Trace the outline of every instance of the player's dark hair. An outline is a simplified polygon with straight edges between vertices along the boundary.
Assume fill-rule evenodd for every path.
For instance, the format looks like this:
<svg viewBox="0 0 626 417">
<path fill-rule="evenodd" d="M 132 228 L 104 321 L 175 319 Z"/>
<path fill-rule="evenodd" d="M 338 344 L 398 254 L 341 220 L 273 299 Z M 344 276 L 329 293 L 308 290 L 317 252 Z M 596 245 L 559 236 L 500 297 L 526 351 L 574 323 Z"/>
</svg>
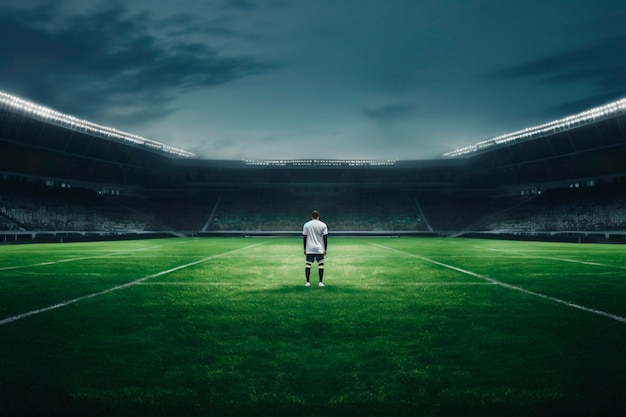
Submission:
<svg viewBox="0 0 626 417">
<path fill-rule="evenodd" d="M 318 219 L 320 214 L 318 210 L 313 210 L 311 214 L 311 217 L 314 219 Z"/>
</svg>

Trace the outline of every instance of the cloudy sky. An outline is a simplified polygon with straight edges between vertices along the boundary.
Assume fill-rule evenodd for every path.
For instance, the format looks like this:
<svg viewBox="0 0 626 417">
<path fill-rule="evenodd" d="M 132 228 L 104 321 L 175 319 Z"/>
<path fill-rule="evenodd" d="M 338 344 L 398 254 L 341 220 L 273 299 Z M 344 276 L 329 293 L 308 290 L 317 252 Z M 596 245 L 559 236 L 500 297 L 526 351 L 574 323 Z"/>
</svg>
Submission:
<svg viewBox="0 0 626 417">
<path fill-rule="evenodd" d="M 209 159 L 333 158 L 338 159 L 427 159 L 461 146 L 552 120 L 626 96 L 626 2 L 622 0 L 128 0 L 0 0 L 0 90 L 78 117 L 181 147 Z"/>
</svg>

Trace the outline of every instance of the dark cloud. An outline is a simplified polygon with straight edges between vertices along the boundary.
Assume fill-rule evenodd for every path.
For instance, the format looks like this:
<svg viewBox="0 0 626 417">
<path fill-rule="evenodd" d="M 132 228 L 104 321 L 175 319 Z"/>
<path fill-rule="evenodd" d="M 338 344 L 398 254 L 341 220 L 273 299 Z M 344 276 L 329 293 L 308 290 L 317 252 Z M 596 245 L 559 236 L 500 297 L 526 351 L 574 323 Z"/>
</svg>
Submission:
<svg viewBox="0 0 626 417">
<path fill-rule="evenodd" d="M 214 86 L 269 70 L 273 66 L 250 56 L 225 56 L 205 43 L 187 41 L 176 37 L 160 38 L 158 22 L 147 12 L 131 14 L 122 5 L 112 5 L 87 14 L 64 16 L 58 6 L 45 5 L 26 9 L 19 9 L 12 6 L 0 7 L 0 88 L 69 113 L 88 118 L 101 119 L 114 110 L 128 117 L 147 121 L 175 110 L 172 99 L 179 93 L 198 87 Z M 181 14 L 169 20 L 167 26 L 168 30 L 185 30 L 192 17 Z"/>
<path fill-rule="evenodd" d="M 550 84 L 580 83 L 590 85 L 596 89 L 597 95 L 615 98 L 622 95 L 626 94 L 626 35 L 615 37 L 584 47 L 542 58 L 518 65 L 509 67 L 488 75 L 491 79 L 508 80 L 518 78 L 532 78 L 541 83 Z"/>
<path fill-rule="evenodd" d="M 413 105 L 398 103 L 379 107 L 361 110 L 366 117 L 375 122 L 384 125 L 390 125 L 407 118 L 411 116 L 413 112 Z"/>
</svg>

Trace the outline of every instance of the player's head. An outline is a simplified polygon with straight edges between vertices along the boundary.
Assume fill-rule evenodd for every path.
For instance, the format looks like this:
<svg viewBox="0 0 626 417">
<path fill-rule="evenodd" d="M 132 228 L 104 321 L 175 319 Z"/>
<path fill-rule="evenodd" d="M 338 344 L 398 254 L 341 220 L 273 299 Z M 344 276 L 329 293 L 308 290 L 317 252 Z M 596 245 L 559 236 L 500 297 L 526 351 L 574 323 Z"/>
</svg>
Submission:
<svg viewBox="0 0 626 417">
<path fill-rule="evenodd" d="M 318 210 L 313 210 L 311 214 L 311 218 L 314 219 L 318 219 L 320 214 Z"/>
</svg>

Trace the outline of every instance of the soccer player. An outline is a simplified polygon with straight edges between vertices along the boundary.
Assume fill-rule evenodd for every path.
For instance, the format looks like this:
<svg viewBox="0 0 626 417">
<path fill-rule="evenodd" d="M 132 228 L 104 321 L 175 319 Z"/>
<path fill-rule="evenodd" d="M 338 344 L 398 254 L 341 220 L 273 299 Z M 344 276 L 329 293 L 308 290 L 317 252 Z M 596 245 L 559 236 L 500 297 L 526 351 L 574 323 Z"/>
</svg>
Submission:
<svg viewBox="0 0 626 417">
<path fill-rule="evenodd" d="M 328 232 L 327 225 L 319 219 L 320 214 L 317 210 L 313 210 L 311 214 L 311 220 L 304 224 L 303 229 L 303 238 L 304 252 L 306 259 L 306 263 L 305 272 L 306 282 L 305 286 L 310 286 L 310 279 L 311 267 L 314 261 L 318 262 L 319 282 L 319 286 L 324 287 L 323 281 L 324 269 L 324 258 L 327 252 Z"/>
</svg>

